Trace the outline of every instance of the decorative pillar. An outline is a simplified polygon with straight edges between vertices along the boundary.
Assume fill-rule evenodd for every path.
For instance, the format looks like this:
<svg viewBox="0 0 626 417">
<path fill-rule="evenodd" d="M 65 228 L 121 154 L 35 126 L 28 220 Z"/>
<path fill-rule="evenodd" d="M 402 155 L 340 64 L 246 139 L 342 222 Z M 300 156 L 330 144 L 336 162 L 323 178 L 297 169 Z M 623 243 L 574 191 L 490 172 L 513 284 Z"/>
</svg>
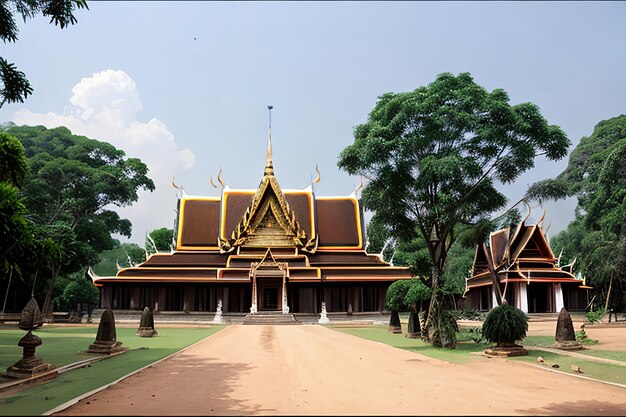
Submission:
<svg viewBox="0 0 626 417">
<path fill-rule="evenodd" d="M 183 289 L 183 311 L 187 312 L 195 310 L 195 288 L 190 286 L 184 286 Z"/>
<path fill-rule="evenodd" d="M 129 308 L 132 310 L 136 310 L 141 309 L 140 300 L 140 288 L 138 287 L 132 287 L 129 289 L 130 295 L 130 301 Z"/>
<path fill-rule="evenodd" d="M 100 307 L 106 309 L 110 309 L 111 307 L 112 292 L 112 288 L 110 287 L 101 287 L 101 296 L 102 298 Z"/>
<path fill-rule="evenodd" d="M 287 294 L 286 281 L 286 277 L 287 275 L 285 270 L 283 270 L 282 294 L 282 313 L 284 314 L 288 314 L 289 312 L 289 307 L 287 303 Z"/>
<path fill-rule="evenodd" d="M 492 298 L 492 304 L 491 308 L 494 308 L 498 306 L 499 304 L 498 297 L 496 293 L 496 289 L 495 289 L 492 284 L 491 290 Z"/>
<path fill-rule="evenodd" d="M 524 313 L 528 313 L 528 305 L 527 284 L 525 283 L 521 282 L 517 283 L 516 306 L 518 308 L 524 312 Z"/>
<path fill-rule="evenodd" d="M 255 273 L 251 271 L 252 277 L 252 301 L 250 309 L 250 313 L 252 314 L 256 314 L 257 312 L 257 289 Z"/>
<path fill-rule="evenodd" d="M 562 287 L 560 283 L 554 283 L 554 291 L 556 312 L 560 312 L 563 307 L 564 309 L 564 299 L 563 294 Z"/>
</svg>

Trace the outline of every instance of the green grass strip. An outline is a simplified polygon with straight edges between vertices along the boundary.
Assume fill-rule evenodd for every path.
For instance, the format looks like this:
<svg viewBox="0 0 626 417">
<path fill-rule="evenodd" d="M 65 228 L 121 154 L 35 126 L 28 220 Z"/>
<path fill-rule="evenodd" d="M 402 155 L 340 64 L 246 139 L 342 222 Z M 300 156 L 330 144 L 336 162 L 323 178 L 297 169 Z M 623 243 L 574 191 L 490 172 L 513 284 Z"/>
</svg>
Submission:
<svg viewBox="0 0 626 417">
<path fill-rule="evenodd" d="M 490 345 L 482 344 L 477 344 L 473 342 L 463 340 L 465 335 L 460 335 L 456 349 L 449 349 L 435 348 L 431 344 L 418 339 L 405 338 L 405 333 L 399 334 L 395 334 L 389 333 L 387 326 L 357 327 L 352 328 L 329 325 L 328 327 L 334 330 L 360 337 L 366 339 L 386 344 L 390 346 L 418 353 L 430 357 L 454 363 L 466 363 L 480 359 L 470 354 L 472 352 L 482 352 Z"/>
<path fill-rule="evenodd" d="M 581 350 L 573 351 L 576 353 L 593 357 L 609 359 L 621 361 L 626 363 L 626 351 L 611 351 L 594 348 L 603 345 L 601 341 L 597 344 L 595 344 L 593 349 L 589 348 Z M 527 347 L 544 347 L 553 348 L 555 344 L 555 340 L 553 336 L 529 336 L 522 341 L 523 345 Z"/>
<path fill-rule="evenodd" d="M 584 349 L 586 350 L 576 351 L 579 353 L 591 356 L 596 357 L 615 360 L 621 361 L 626 363 L 626 351 L 610 351 L 604 350 L 588 349 Z"/>
<path fill-rule="evenodd" d="M 199 328 L 157 328 L 158 336 L 151 338 L 141 338 L 135 335 L 136 328 L 117 328 L 117 338 L 129 351 L 121 355 L 94 363 L 89 367 L 66 372 L 55 379 L 43 384 L 30 387 L 8 396 L 0 397 L 0 415 L 39 415 L 85 393 L 110 383 L 134 371 L 176 352 L 217 332 L 227 326 L 212 326 Z M 77 352 L 86 350 L 95 339 L 97 328 L 45 327 L 34 332 L 43 340 L 43 345 L 37 351 L 37 356 L 43 360 L 59 366 L 94 356 Z M 21 348 L 17 348 L 17 340 L 26 333 L 19 330 L 8 330 L 3 327 L 0 331 L 0 365 L 5 369 L 21 358 Z M 12 344 L 16 349 L 11 348 Z"/>
<path fill-rule="evenodd" d="M 622 384 L 626 384 L 626 367 L 618 365 L 600 362 L 589 359 L 589 360 L 582 358 L 569 356 L 541 350 L 540 348 L 529 350 L 529 355 L 520 357 L 513 357 L 508 359 L 537 364 L 537 357 L 540 356 L 544 358 L 544 367 L 552 369 L 561 372 L 570 374 L 581 375 L 598 380 Z M 580 367 L 582 374 L 573 371 L 572 366 Z M 552 364 L 558 364 L 560 368 L 552 368 Z"/>
</svg>

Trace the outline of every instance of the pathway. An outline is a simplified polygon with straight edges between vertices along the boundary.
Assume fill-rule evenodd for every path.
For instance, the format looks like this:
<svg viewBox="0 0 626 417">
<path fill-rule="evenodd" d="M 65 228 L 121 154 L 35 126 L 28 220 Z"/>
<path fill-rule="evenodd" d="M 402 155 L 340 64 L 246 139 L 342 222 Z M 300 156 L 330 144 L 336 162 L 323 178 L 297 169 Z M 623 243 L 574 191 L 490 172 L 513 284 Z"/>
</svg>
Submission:
<svg viewBox="0 0 626 417">
<path fill-rule="evenodd" d="M 500 358 L 485 359 L 464 365 L 452 364 L 313 325 L 293 326 L 247 326 L 233 325 L 193 347 L 128 378 L 94 395 L 63 411 L 60 415 L 345 415 L 536 415 L 541 414 L 564 415 L 626 415 L 626 389 L 568 376 Z"/>
</svg>

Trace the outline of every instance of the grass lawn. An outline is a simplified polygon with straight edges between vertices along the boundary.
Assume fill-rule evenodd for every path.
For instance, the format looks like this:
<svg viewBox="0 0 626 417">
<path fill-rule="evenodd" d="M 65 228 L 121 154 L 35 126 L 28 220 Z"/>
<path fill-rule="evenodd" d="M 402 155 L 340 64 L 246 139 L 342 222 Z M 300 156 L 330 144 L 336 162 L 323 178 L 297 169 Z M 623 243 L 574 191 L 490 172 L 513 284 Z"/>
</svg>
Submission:
<svg viewBox="0 0 626 417">
<path fill-rule="evenodd" d="M 492 345 L 482 343 L 478 344 L 471 341 L 468 329 L 462 328 L 461 332 L 457 333 L 457 346 L 456 350 L 434 348 L 430 344 L 417 339 L 410 339 L 401 334 L 389 334 L 386 326 L 356 327 L 341 327 L 329 325 L 331 329 L 414 352 L 438 359 L 460 364 L 475 360 L 482 360 L 480 356 L 470 355 L 471 352 L 482 352 Z M 560 368 L 549 368 L 557 371 L 571 374 L 582 375 L 573 371 L 571 366 L 579 366 L 585 376 L 604 381 L 626 384 L 626 366 L 603 363 L 583 358 L 573 357 L 541 350 L 541 347 L 552 347 L 554 340 L 554 336 L 529 336 L 521 342 L 529 351 L 529 356 L 514 357 L 508 359 L 537 364 L 537 356 L 543 356 L 546 369 L 556 363 Z M 576 352 L 586 355 L 626 361 L 626 352 L 616 352 L 588 349 Z"/>
<path fill-rule="evenodd" d="M 46 383 L 30 387 L 7 395 L 0 393 L 0 415 L 38 415 L 82 394 L 114 381 L 131 372 L 156 361 L 207 337 L 226 327 L 226 325 L 197 328 L 157 328 L 158 336 L 153 338 L 142 338 L 135 335 L 136 328 L 117 328 L 117 339 L 130 350 L 121 355 L 94 363 L 89 367 L 66 372 L 55 379 Z M 43 343 L 37 350 L 37 356 L 47 362 L 60 366 L 88 358 L 94 355 L 81 354 L 95 339 L 97 327 L 78 327 L 46 326 L 33 332 L 42 339 Z M 0 326 L 0 370 L 4 370 L 21 358 L 22 350 L 17 345 L 17 341 L 26 333 L 13 326 Z"/>
<path fill-rule="evenodd" d="M 456 349 L 444 349 L 436 348 L 420 339 L 416 339 L 406 338 L 404 332 L 401 334 L 396 334 L 388 333 L 388 326 L 354 327 L 343 327 L 328 325 L 331 329 L 360 337 L 370 340 L 380 342 L 398 348 L 422 354 L 430 357 L 455 363 L 465 363 L 481 359 L 469 354 L 472 352 L 482 352 L 490 345 L 484 344 L 477 344 L 470 340 L 468 331 L 463 331 L 458 334 L 458 340 Z"/>
<path fill-rule="evenodd" d="M 603 358 L 616 360 L 626 362 L 626 351 L 614 351 L 600 350 L 596 350 L 586 349 L 588 350 L 577 351 L 580 353 L 591 356 Z"/>
<path fill-rule="evenodd" d="M 581 358 L 568 356 L 540 350 L 540 348 L 534 349 L 530 347 L 528 356 L 508 358 L 511 360 L 522 361 L 530 363 L 537 364 L 536 358 L 541 355 L 545 361 L 543 366 L 549 367 L 554 364 L 558 364 L 560 368 L 551 368 L 557 371 L 571 374 L 582 375 L 592 378 L 604 381 L 626 384 L 626 367 L 617 365 L 588 360 Z M 572 370 L 570 366 L 579 366 L 583 374 L 578 374 Z"/>
</svg>

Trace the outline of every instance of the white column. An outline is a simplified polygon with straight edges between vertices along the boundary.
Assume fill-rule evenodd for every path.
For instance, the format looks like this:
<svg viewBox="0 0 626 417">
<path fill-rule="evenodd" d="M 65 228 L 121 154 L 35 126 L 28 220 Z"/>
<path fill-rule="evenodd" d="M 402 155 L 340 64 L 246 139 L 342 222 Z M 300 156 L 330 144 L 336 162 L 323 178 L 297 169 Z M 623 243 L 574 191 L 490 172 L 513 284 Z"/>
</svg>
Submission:
<svg viewBox="0 0 626 417">
<path fill-rule="evenodd" d="M 257 292 L 256 279 L 254 275 L 252 277 L 252 304 L 250 308 L 250 313 L 253 314 L 257 313 Z"/>
<path fill-rule="evenodd" d="M 492 292 L 491 290 L 492 296 L 492 308 L 494 308 L 498 306 L 499 304 L 498 296 L 496 293 L 496 288 L 493 287 L 493 284 L 492 287 Z"/>
<path fill-rule="evenodd" d="M 554 290 L 555 302 L 556 312 L 559 313 L 564 306 L 564 300 L 562 288 L 560 283 L 554 283 Z"/>
<path fill-rule="evenodd" d="M 527 287 L 527 283 L 523 282 L 521 282 L 516 285 L 518 285 L 518 289 L 517 296 L 518 303 L 517 307 L 525 313 L 528 313 L 528 302 Z"/>
<path fill-rule="evenodd" d="M 286 274 L 284 271 L 283 273 L 282 295 L 282 310 L 283 314 L 288 314 L 289 312 L 289 308 L 287 302 L 287 297 L 286 278 Z"/>
</svg>

